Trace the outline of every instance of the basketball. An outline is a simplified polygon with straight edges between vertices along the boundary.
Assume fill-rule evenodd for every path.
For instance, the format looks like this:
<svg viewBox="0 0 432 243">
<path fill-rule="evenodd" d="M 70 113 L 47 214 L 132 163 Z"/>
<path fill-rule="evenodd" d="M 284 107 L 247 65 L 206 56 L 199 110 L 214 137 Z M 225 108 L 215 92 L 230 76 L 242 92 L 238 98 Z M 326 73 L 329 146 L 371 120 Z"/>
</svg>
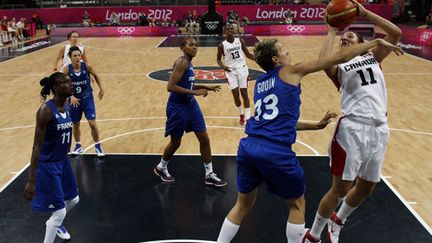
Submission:
<svg viewBox="0 0 432 243">
<path fill-rule="evenodd" d="M 327 17 L 327 22 L 333 27 L 340 28 L 338 29 L 343 29 L 351 24 L 355 19 L 358 15 L 358 9 L 356 5 L 356 4 L 349 0 L 333 0 L 327 5 L 326 9 Z"/>
</svg>

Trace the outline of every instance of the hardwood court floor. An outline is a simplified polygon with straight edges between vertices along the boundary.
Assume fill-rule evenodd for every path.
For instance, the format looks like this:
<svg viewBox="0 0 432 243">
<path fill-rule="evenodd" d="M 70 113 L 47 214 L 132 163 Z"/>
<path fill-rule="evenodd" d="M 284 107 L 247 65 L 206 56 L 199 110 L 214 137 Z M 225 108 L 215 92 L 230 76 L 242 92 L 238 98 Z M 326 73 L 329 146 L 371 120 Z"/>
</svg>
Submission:
<svg viewBox="0 0 432 243">
<path fill-rule="evenodd" d="M 176 48 L 155 48 L 164 38 L 84 38 L 80 40 L 87 46 L 87 55 L 90 63 L 101 77 L 105 90 L 105 99 L 96 101 L 98 123 L 104 148 L 107 153 L 161 153 L 168 139 L 163 137 L 165 118 L 165 105 L 167 98 L 166 83 L 148 79 L 146 74 L 153 71 L 172 67 L 173 62 L 182 53 Z M 384 167 L 383 174 L 390 183 L 426 222 L 430 227 L 432 224 L 432 160 L 432 152 L 430 148 L 432 141 L 432 103 L 430 99 L 432 91 L 432 62 L 407 55 L 399 58 L 392 54 L 384 61 L 383 66 L 388 88 L 389 104 L 389 124 L 392 130 Z M 0 187 L 4 186 L 18 172 L 27 164 L 30 158 L 34 131 L 35 113 L 39 106 L 39 80 L 50 73 L 53 61 L 62 43 L 33 53 L 0 63 L 0 73 L 2 88 L 0 92 L 0 154 Z M 197 98 L 205 116 L 214 154 L 235 154 L 239 138 L 244 136 L 241 127 L 237 125 L 237 112 L 227 85 L 223 85 L 223 90 L 219 93 Z M 332 83 L 321 72 L 307 76 L 302 82 L 302 120 L 319 120 L 327 110 L 339 111 L 339 95 Z M 310 60 L 317 57 L 324 37 L 295 37 L 277 37 L 288 49 L 294 61 Z M 293 147 L 298 154 L 327 154 L 327 146 L 334 129 L 334 123 L 323 131 L 299 132 L 298 143 Z M 195 66 L 216 66 L 216 48 L 200 48 L 193 62 Z M 198 143 L 192 134 L 186 135 L 178 153 L 199 154 Z M 85 121 L 82 125 L 82 141 L 89 153 L 93 152 L 91 136 Z M 249 67 L 260 70 L 255 63 L 248 61 Z M 248 92 L 253 95 L 253 82 Z M 95 87 L 95 94 L 99 90 Z"/>
</svg>

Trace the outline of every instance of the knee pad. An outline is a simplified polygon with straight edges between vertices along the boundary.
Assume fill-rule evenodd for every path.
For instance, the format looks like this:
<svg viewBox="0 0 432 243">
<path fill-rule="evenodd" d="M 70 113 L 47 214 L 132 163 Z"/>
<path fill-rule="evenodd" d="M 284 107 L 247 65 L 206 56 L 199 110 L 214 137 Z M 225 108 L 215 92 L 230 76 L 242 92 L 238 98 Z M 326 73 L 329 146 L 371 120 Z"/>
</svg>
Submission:
<svg viewBox="0 0 432 243">
<path fill-rule="evenodd" d="M 65 205 L 66 204 L 69 206 L 76 206 L 74 205 L 78 204 L 79 200 L 79 196 L 76 196 L 76 197 L 70 200 L 65 201 Z"/>
<path fill-rule="evenodd" d="M 47 226 L 48 224 L 53 225 L 57 227 L 61 226 L 64 219 L 66 215 L 66 209 L 64 208 L 61 209 L 53 212 L 51 216 L 46 222 Z"/>
<path fill-rule="evenodd" d="M 76 196 L 76 197 L 70 200 L 65 201 L 66 210 L 68 211 L 72 208 L 77 204 L 78 204 L 79 200 L 79 196 Z"/>
</svg>

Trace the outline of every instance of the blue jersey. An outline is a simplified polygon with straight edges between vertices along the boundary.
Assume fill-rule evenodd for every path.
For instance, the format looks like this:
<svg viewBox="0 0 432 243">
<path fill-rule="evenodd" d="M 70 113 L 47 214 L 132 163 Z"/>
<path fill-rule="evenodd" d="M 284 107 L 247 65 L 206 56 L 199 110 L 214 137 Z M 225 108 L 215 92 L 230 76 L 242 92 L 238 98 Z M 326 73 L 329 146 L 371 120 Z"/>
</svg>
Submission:
<svg viewBox="0 0 432 243">
<path fill-rule="evenodd" d="M 52 119 L 48 122 L 46 130 L 44 142 L 41 150 L 39 160 L 42 162 L 56 162 L 62 160 L 64 160 L 70 150 L 72 133 L 72 123 L 67 104 L 65 107 L 65 113 L 60 113 L 52 100 L 46 101 L 46 103 L 52 112 Z"/>
<path fill-rule="evenodd" d="M 290 145 L 296 142 L 296 127 L 300 112 L 300 106 L 301 102 L 300 97 L 301 91 L 300 86 L 294 86 L 286 83 L 279 78 L 279 71 L 283 66 L 280 66 L 262 75 L 257 79 L 254 92 L 255 115 L 248 120 L 245 131 L 249 136 L 261 138 L 285 145 Z"/>
<path fill-rule="evenodd" d="M 81 67 L 80 68 L 80 72 L 76 73 L 75 72 L 73 67 L 70 63 L 68 67 L 69 71 L 69 77 L 71 78 L 74 89 L 74 96 L 79 99 L 84 99 L 92 95 L 92 88 L 90 84 L 90 75 L 88 72 L 86 64 L 84 62 L 80 62 Z"/>
<path fill-rule="evenodd" d="M 177 84 L 179 86 L 183 88 L 193 90 L 195 80 L 195 76 L 191 62 L 189 62 L 187 68 L 184 72 L 180 80 Z M 181 93 L 171 92 L 168 101 L 168 103 L 179 103 L 186 104 L 190 103 L 195 100 L 194 95 Z"/>
</svg>

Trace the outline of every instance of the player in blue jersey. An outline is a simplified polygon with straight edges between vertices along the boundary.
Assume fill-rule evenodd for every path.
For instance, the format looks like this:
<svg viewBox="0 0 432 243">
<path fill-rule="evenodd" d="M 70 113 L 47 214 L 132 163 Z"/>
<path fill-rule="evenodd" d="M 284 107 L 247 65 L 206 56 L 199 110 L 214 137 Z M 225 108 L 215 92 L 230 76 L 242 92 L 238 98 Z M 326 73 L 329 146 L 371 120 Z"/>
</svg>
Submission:
<svg viewBox="0 0 432 243">
<path fill-rule="evenodd" d="M 96 155 L 100 157 L 105 155 L 105 154 L 99 141 L 99 131 L 96 122 L 96 114 L 92 88 L 90 84 L 90 74 L 94 77 L 99 88 L 99 92 L 98 96 L 100 100 L 104 95 L 104 90 L 101 81 L 93 68 L 84 62 L 81 62 L 81 50 L 75 46 L 71 46 L 68 54 L 72 61 L 72 64 L 70 64 L 63 69 L 64 73 L 68 74 L 72 81 L 74 88 L 74 93 L 71 97 L 71 114 L 73 125 L 73 135 L 76 142 L 76 146 L 72 152 L 75 155 L 83 153 L 83 149 L 81 143 L 80 121 L 83 113 L 84 113 L 90 127 L 94 143 Z"/>
<path fill-rule="evenodd" d="M 296 130 L 310 129 L 314 126 L 297 122 L 300 115 L 300 82 L 305 75 L 345 62 L 358 55 L 374 47 L 387 48 L 396 52 L 402 52 L 401 49 L 381 39 L 357 45 L 341 50 L 334 54 L 316 60 L 292 64 L 290 55 L 276 39 L 269 39 L 256 44 L 254 51 L 256 62 L 267 72 L 257 79 L 254 92 L 255 115 L 247 123 L 245 132 L 248 136 L 240 140 L 237 157 L 238 168 L 237 173 L 237 183 L 238 195 L 237 202 L 226 217 L 221 229 L 217 242 L 222 243 L 230 242 L 234 237 L 243 219 L 254 205 L 256 198 L 258 186 L 262 183 L 266 182 L 268 191 L 281 197 L 285 200 L 289 210 L 288 220 L 286 228 L 286 235 L 289 243 L 301 243 L 304 232 L 304 224 L 305 204 L 304 193 L 306 188 L 303 170 L 296 158 L 296 154 L 292 150 L 291 146 L 296 142 Z M 322 122 L 327 123 L 330 117 L 326 116 Z M 315 129 L 326 127 L 318 124 Z"/>
<path fill-rule="evenodd" d="M 172 183 L 176 180 L 168 171 L 167 165 L 180 145 L 184 131 L 188 132 L 193 131 L 198 139 L 200 144 L 200 151 L 203 159 L 205 171 L 205 184 L 210 186 L 223 187 L 228 183 L 221 179 L 213 172 L 211 150 L 209 138 L 207 133 L 204 119 L 200 108 L 194 96 L 207 96 L 209 91 L 216 92 L 220 90 L 220 85 L 194 85 L 195 77 L 191 61 L 197 55 L 197 44 L 195 39 L 191 37 L 186 37 L 181 45 L 181 49 L 185 55 L 178 58 L 174 64 L 172 73 L 169 79 L 167 88 L 170 93 L 166 110 L 167 118 L 165 132 L 165 136 L 170 136 L 170 142 L 165 148 L 160 162 L 154 169 L 154 173 L 160 177 L 163 182 Z"/>
<path fill-rule="evenodd" d="M 27 202 L 31 201 L 33 211 L 51 212 L 51 216 L 46 222 L 46 229 L 44 243 L 49 243 L 54 242 L 56 234 L 63 239 L 70 239 L 70 235 L 62 224 L 67 212 L 77 204 L 79 200 L 78 192 L 75 177 L 73 173 L 68 155 L 71 144 L 72 123 L 69 111 L 69 107 L 65 104 L 68 97 L 73 94 L 73 88 L 71 80 L 68 76 L 60 72 L 56 72 L 49 77 L 46 77 L 39 82 L 43 88 L 40 93 L 44 101 L 51 91 L 54 95 L 53 99 L 44 102 L 38 111 L 36 117 L 36 124 L 34 141 L 30 167 L 29 178 L 26 184 L 23 196 Z"/>
</svg>

